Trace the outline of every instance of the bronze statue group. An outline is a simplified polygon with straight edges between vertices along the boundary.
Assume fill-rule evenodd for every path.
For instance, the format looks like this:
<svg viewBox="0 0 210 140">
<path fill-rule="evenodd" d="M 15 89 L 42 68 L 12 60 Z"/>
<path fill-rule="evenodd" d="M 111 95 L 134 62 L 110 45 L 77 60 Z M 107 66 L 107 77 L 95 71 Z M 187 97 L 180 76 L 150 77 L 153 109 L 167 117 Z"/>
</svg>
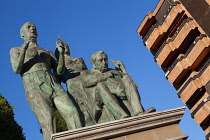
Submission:
<svg viewBox="0 0 210 140">
<path fill-rule="evenodd" d="M 19 47 L 15 47 L 10 50 L 10 54 L 11 62 L 14 73 L 19 74 L 22 78 L 24 85 L 26 98 L 33 112 L 37 118 L 41 126 L 43 134 L 45 140 L 50 140 L 51 134 L 56 133 L 55 117 L 53 111 L 53 106 L 55 106 L 65 121 L 69 130 L 92 125 L 130 117 L 147 113 L 154 112 L 155 108 L 150 108 L 145 111 L 140 102 L 140 98 L 137 86 L 126 72 L 126 70 L 122 62 L 113 60 L 112 61 L 116 69 L 108 68 L 108 56 L 102 51 L 95 52 L 90 58 L 93 68 L 88 70 L 82 58 L 72 58 L 70 55 L 70 50 L 68 44 L 62 41 L 59 36 L 59 40 L 56 44 L 55 54 L 38 46 L 37 41 L 38 34 L 35 25 L 29 21 L 21 27 L 20 33 L 21 37 L 24 41 L 23 45 Z M 67 89 L 67 93 L 61 86 L 61 82 L 66 83 Z"/>
</svg>

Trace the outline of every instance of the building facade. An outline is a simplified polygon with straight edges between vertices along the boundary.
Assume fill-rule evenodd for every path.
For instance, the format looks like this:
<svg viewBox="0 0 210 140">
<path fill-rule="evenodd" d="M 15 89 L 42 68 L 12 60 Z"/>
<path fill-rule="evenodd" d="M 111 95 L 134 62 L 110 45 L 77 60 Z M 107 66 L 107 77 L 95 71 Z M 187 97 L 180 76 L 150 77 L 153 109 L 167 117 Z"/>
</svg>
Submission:
<svg viewBox="0 0 210 140">
<path fill-rule="evenodd" d="M 175 88 L 177 91 L 178 97 L 184 102 L 191 112 L 191 115 L 206 134 L 206 139 L 210 139 L 210 65 L 210 17 L 210 0 L 160 0 L 153 12 L 149 12 L 144 19 L 137 30 L 138 35 L 142 37 L 144 43 L 147 48 L 153 55 L 155 60 L 160 67 L 165 73 L 165 76 L 168 80 Z"/>
</svg>

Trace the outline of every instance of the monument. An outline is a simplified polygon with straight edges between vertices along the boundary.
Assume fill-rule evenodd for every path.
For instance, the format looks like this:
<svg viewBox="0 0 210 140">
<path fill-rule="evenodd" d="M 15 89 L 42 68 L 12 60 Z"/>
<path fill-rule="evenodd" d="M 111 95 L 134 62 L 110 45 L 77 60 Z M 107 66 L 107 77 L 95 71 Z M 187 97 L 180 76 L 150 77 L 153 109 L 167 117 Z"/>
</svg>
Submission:
<svg viewBox="0 0 210 140">
<path fill-rule="evenodd" d="M 95 52 L 91 57 L 92 70 L 87 68 L 82 58 L 72 58 L 70 55 L 70 49 L 67 43 L 63 42 L 59 36 L 58 38 L 59 42 L 56 42 L 56 47 L 55 54 L 38 46 L 37 41 L 38 34 L 37 33 L 36 26 L 32 22 L 27 22 L 22 27 L 20 31 L 21 38 L 24 40 L 24 44 L 19 47 L 15 47 L 10 50 L 11 63 L 14 73 L 19 74 L 23 80 L 26 98 L 34 114 L 37 118 L 41 126 L 43 134 L 45 140 L 54 139 L 112 139 L 116 137 L 120 137 L 120 139 L 126 135 L 132 135 L 137 132 L 150 129 L 154 130 L 160 126 L 162 132 L 168 124 L 171 130 L 175 129 L 178 133 L 163 138 L 171 138 L 175 136 L 186 138 L 177 126 L 183 113 L 184 108 L 180 108 L 163 112 L 156 112 L 155 108 L 152 107 L 145 111 L 141 103 L 140 96 L 137 87 L 137 85 L 126 72 L 126 69 L 122 62 L 113 60 L 112 61 L 116 69 L 108 68 L 108 55 L 102 51 Z M 67 125 L 69 131 L 63 132 L 56 134 L 55 115 L 54 117 L 53 108 L 56 108 L 64 119 Z M 61 87 L 60 82 L 66 83 L 67 88 L 67 92 Z M 110 134 L 113 130 L 114 135 Z M 165 119 L 165 122 L 160 121 Z M 151 121 L 148 126 L 148 121 Z"/>
</svg>

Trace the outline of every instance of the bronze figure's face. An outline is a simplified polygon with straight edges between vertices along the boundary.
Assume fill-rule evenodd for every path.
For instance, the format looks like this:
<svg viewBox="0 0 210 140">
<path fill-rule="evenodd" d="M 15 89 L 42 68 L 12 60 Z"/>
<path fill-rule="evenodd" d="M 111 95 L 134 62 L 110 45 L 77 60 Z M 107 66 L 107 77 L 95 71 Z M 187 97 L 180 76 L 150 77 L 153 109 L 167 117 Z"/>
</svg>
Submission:
<svg viewBox="0 0 210 140">
<path fill-rule="evenodd" d="M 106 72 L 108 68 L 108 60 L 106 59 L 108 59 L 106 54 L 104 53 L 100 53 L 96 54 L 96 60 L 95 58 L 94 68 L 98 69 L 100 72 Z"/>
<path fill-rule="evenodd" d="M 36 27 L 33 23 L 29 22 L 28 22 L 26 23 L 22 26 L 22 27 L 20 31 L 21 37 L 23 40 L 31 40 L 35 39 L 35 41 L 38 35 L 37 32 Z"/>
</svg>

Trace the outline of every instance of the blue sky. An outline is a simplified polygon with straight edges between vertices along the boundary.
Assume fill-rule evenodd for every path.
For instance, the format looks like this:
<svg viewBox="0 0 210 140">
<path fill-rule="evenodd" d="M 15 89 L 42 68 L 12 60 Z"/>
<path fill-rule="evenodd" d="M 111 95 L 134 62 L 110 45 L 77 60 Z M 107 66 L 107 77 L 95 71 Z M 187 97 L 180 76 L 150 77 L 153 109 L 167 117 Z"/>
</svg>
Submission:
<svg viewBox="0 0 210 140">
<path fill-rule="evenodd" d="M 109 58 L 123 61 L 127 71 L 138 85 L 143 105 L 146 109 L 153 106 L 159 111 L 185 106 L 177 96 L 176 91 L 164 77 L 164 73 L 154 61 L 153 57 L 143 44 L 141 38 L 137 35 L 136 30 L 145 16 L 149 11 L 153 11 L 159 0 L 59 0 L 35 0 L 0 0 L 0 53 L 0 64 L 1 68 L 0 77 L 1 77 L 0 92 L 14 107 L 15 119 L 21 125 L 26 136 L 27 140 L 41 140 L 43 139 L 39 131 L 40 127 L 35 117 L 29 107 L 25 98 L 23 84 L 20 76 L 13 73 L 10 62 L 9 50 L 13 47 L 21 46 L 23 42 L 19 35 L 19 31 L 22 25 L 26 22 L 33 22 L 37 27 L 39 36 L 38 41 L 39 46 L 47 50 L 54 51 L 58 34 L 63 40 L 69 44 L 72 57 L 83 57 L 88 68 L 92 68 L 89 59 L 94 52 L 102 50 L 108 54 Z M 195 122 L 191 117 L 188 108 L 180 124 L 180 126 L 185 135 L 189 135 L 189 140 L 205 140 L 205 135 L 201 128 Z M 113 67 L 111 60 L 108 66 Z"/>
</svg>

